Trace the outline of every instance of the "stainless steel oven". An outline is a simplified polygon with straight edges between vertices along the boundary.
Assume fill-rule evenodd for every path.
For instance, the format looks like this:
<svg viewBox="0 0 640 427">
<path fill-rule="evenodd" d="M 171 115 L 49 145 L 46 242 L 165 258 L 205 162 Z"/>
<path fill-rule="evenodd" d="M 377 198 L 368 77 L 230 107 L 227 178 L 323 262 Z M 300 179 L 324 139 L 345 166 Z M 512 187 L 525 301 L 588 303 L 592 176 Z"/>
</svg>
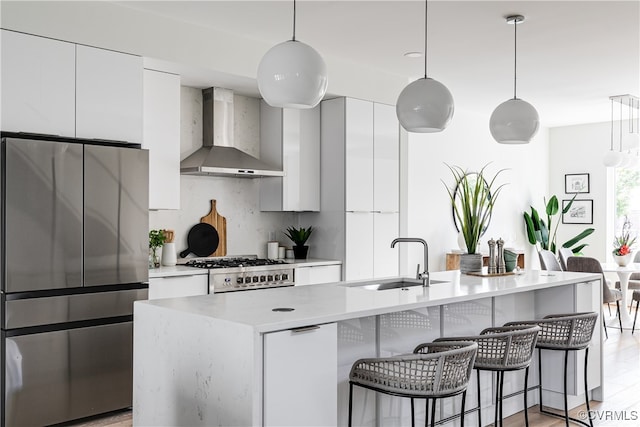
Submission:
<svg viewBox="0 0 640 427">
<path fill-rule="evenodd" d="M 209 293 L 215 293 L 264 289 L 289 286 L 294 286 L 294 271 L 293 266 L 281 260 L 265 259 L 260 259 L 253 255 L 251 256 L 208 258 L 201 258 L 189 260 L 184 264 L 193 267 L 209 269 Z"/>
</svg>

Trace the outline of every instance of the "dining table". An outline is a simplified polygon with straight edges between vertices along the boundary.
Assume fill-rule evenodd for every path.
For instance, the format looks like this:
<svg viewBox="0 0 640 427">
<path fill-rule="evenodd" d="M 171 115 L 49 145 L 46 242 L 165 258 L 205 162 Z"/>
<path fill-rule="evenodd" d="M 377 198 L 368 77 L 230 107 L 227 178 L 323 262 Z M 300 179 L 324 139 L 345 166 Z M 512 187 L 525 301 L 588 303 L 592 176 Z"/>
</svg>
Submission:
<svg viewBox="0 0 640 427">
<path fill-rule="evenodd" d="M 628 297 L 627 299 L 629 279 L 631 275 L 636 272 L 640 273 L 640 263 L 630 263 L 625 266 L 620 266 L 616 263 L 610 262 L 608 263 L 601 263 L 603 272 L 613 272 L 617 273 L 620 283 L 620 289 L 622 293 L 621 307 L 620 310 L 621 311 L 620 316 L 623 328 L 631 329 L 633 324 L 633 320 L 630 315 L 628 309 Z M 617 326 L 617 321 L 616 324 L 611 326 Z"/>
</svg>

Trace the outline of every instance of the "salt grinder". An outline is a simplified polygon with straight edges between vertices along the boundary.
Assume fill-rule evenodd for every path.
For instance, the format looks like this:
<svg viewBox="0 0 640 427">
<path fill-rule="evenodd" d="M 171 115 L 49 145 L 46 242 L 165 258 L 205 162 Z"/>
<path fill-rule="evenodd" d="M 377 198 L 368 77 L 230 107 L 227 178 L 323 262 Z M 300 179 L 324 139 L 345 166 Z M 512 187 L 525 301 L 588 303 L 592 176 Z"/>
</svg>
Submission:
<svg viewBox="0 0 640 427">
<path fill-rule="evenodd" d="M 506 268 L 504 258 L 504 241 L 500 237 L 497 242 L 497 273 L 504 273 L 506 272 Z"/>
</svg>

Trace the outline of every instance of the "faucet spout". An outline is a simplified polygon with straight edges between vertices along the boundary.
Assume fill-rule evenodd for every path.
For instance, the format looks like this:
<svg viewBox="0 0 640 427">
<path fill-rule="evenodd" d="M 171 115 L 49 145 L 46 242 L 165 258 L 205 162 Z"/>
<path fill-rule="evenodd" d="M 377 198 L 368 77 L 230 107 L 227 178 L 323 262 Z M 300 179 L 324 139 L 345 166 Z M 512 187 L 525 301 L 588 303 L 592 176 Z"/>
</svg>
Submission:
<svg viewBox="0 0 640 427">
<path fill-rule="evenodd" d="M 423 254 L 424 258 L 423 265 L 424 271 L 420 274 L 418 265 L 418 270 L 416 278 L 423 281 L 423 287 L 428 287 L 430 283 L 429 277 L 428 258 L 428 246 L 425 240 L 420 238 L 402 237 L 399 238 L 395 238 L 391 243 L 391 248 L 394 248 L 397 243 L 402 242 L 412 242 L 421 243 L 423 246 Z"/>
</svg>

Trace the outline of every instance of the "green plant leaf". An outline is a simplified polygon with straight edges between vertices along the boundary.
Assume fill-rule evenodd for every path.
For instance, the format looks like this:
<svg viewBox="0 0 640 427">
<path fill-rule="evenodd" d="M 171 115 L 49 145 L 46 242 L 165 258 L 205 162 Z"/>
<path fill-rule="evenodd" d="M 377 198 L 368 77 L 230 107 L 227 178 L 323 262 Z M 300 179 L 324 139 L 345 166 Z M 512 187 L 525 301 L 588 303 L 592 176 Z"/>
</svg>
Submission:
<svg viewBox="0 0 640 427">
<path fill-rule="evenodd" d="M 587 228 L 577 235 L 571 239 L 565 242 L 565 243 L 561 246 L 570 248 L 573 246 L 578 242 L 586 237 L 590 235 L 595 231 L 594 228 Z"/>
<path fill-rule="evenodd" d="M 524 217 L 525 221 L 528 240 L 530 244 L 535 245 L 536 245 L 537 241 L 535 229 L 531 216 L 526 212 L 524 212 Z"/>
<path fill-rule="evenodd" d="M 557 197 L 555 195 L 550 198 L 550 199 L 546 206 L 546 212 L 548 216 L 552 216 L 557 214 L 559 209 L 559 205 Z"/>
</svg>

